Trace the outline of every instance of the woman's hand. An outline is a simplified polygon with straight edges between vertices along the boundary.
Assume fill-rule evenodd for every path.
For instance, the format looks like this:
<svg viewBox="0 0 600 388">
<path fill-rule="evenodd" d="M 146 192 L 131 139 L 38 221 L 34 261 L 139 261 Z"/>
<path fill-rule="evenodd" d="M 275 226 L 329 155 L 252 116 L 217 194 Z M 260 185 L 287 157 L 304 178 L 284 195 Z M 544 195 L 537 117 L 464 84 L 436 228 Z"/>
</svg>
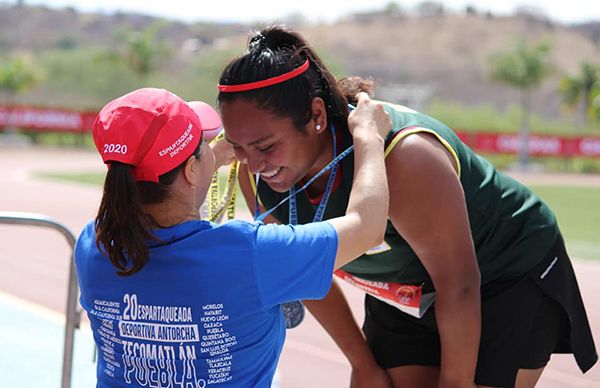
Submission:
<svg viewBox="0 0 600 388">
<path fill-rule="evenodd" d="M 377 129 L 377 133 L 384 141 L 392 127 L 389 116 L 385 111 L 382 103 L 371 100 L 367 94 L 363 92 L 357 94 L 358 103 L 356 109 L 349 113 L 348 122 L 349 129 L 353 136 L 360 136 L 364 134 L 367 136 L 373 136 L 373 126 Z"/>
<path fill-rule="evenodd" d="M 235 160 L 235 156 L 233 148 L 231 144 L 227 141 L 223 139 L 219 140 L 210 144 L 210 145 L 215 155 L 215 170 L 222 166 L 228 165 Z"/>
</svg>

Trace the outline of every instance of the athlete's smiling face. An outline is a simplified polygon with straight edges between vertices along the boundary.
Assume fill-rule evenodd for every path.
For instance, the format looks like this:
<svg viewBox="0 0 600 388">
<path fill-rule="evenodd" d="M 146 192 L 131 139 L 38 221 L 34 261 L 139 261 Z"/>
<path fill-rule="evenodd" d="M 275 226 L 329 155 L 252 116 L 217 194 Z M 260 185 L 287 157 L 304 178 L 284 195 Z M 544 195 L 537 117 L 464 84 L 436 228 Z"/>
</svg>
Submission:
<svg viewBox="0 0 600 388">
<path fill-rule="evenodd" d="M 327 145 L 321 131 L 315 131 L 315 119 L 311 120 L 302 130 L 295 127 L 291 118 L 278 116 L 269 111 L 258 109 L 254 104 L 243 99 L 239 98 L 232 101 L 222 102 L 220 107 L 226 138 L 233 146 L 237 160 L 247 164 L 252 173 L 260 173 L 261 180 L 265 181 L 274 191 L 285 192 L 301 179 L 316 169 L 320 158 L 327 149 Z"/>
</svg>

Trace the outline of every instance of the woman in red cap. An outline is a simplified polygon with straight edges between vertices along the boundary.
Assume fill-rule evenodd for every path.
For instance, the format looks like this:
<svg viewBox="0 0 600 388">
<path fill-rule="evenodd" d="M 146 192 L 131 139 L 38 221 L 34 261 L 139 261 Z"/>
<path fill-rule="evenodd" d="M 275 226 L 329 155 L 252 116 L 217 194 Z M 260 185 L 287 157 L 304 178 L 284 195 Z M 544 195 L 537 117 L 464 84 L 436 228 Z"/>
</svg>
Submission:
<svg viewBox="0 0 600 388">
<path fill-rule="evenodd" d="M 381 106 L 372 102 L 363 93 L 355 113 L 348 118 L 355 144 L 356 178 L 347 213 L 330 221 L 295 227 L 233 221 L 220 225 L 201 220 L 198 211 L 207 192 L 214 169 L 229 158 L 216 155 L 203 139 L 203 132 L 219 125 L 216 113 L 204 105 L 195 111 L 179 97 L 165 90 L 146 88 L 129 93 L 107 104 L 94 121 L 93 134 L 97 148 L 108 167 L 102 199 L 96 219 L 87 224 L 77 240 L 75 258 L 81 293 L 81 304 L 88 314 L 99 353 L 97 373 L 98 387 L 171 387 L 204 388 L 209 385 L 217 387 L 270 387 L 285 337 L 285 323 L 279 304 L 297 299 L 324 297 L 330 287 L 333 270 L 353 259 L 382 239 L 387 211 L 387 189 L 383 161 L 383 135 L 390 129 L 389 119 Z"/>
<path fill-rule="evenodd" d="M 338 287 L 334 286 L 325 299 L 306 304 L 344 352 L 353 367 L 352 387 L 387 387 L 389 375 L 394 386 L 414 388 L 490 386 L 497 387 L 533 387 L 553 352 L 573 352 L 582 371 L 588 370 L 598 359 L 577 283 L 553 212 L 532 191 L 501 173 L 462 143 L 452 130 L 439 121 L 402 106 L 384 104 L 394 126 L 386 141 L 386 165 L 390 195 L 389 217 L 385 241 L 335 273 L 366 292 L 364 334 L 357 327 Z M 218 99 L 227 138 L 243 165 L 238 176 L 248 203 L 257 213 L 278 206 L 270 212 L 270 221 L 304 224 L 344 214 L 355 172 L 349 147 L 353 144 L 346 122 L 356 91 L 370 91 L 371 85 L 357 77 L 338 83 L 303 37 L 280 27 L 269 27 L 251 36 L 247 52 L 231 62 L 221 74 Z"/>
</svg>

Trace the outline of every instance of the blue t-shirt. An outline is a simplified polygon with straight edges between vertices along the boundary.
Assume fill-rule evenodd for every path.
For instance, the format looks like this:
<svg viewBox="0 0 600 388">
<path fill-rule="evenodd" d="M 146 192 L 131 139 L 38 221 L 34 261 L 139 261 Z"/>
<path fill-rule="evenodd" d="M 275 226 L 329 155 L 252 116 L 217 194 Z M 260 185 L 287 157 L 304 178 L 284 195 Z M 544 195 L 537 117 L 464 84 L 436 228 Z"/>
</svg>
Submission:
<svg viewBox="0 0 600 388">
<path fill-rule="evenodd" d="M 149 260 L 142 270 L 130 276 L 119 276 L 107 257 L 100 254 L 96 246 L 93 221 L 87 224 L 77 240 L 75 258 L 81 293 L 80 303 L 88 314 L 99 353 L 97 374 L 99 387 L 148 387 L 201 388 L 209 386 L 222 387 L 270 387 L 285 337 L 285 321 L 279 305 L 284 302 L 302 299 L 318 299 L 325 296 L 330 287 L 337 246 L 337 235 L 333 226 L 326 222 L 297 226 L 262 224 L 234 221 L 221 225 L 203 221 L 191 221 L 154 232 L 161 242 L 151 242 Z"/>
</svg>

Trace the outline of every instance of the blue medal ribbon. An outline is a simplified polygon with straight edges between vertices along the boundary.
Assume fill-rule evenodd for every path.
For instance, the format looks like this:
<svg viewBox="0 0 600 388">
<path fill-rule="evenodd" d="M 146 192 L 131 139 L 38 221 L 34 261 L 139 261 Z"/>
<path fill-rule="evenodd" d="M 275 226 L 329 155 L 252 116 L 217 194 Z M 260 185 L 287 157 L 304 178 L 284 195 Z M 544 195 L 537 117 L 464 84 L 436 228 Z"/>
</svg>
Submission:
<svg viewBox="0 0 600 388">
<path fill-rule="evenodd" d="M 325 209 L 333 184 L 338 163 L 353 151 L 354 146 L 352 145 L 336 156 L 337 150 L 335 128 L 332 122 L 330 123 L 333 139 L 334 156 L 333 160 L 302 186 L 300 189 L 296 190 L 294 185 L 289 191 L 289 195 L 282 200 L 272 208 L 260 214 L 259 211 L 260 210 L 258 196 L 258 184 L 260 180 L 260 174 L 256 174 L 255 187 L 256 187 L 255 206 L 254 221 L 262 221 L 275 210 L 290 199 L 290 205 L 289 222 L 294 225 L 297 224 L 297 215 L 295 194 L 303 191 L 317 179 L 331 169 L 332 171 L 324 194 L 314 217 L 313 222 L 321 221 L 324 214 Z M 348 104 L 348 106 L 351 111 L 355 109 L 354 105 Z"/>
<path fill-rule="evenodd" d="M 337 163 L 332 164 L 331 171 L 326 187 L 314 216 L 312 222 L 318 222 L 322 220 L 334 183 L 338 165 Z M 294 225 L 298 224 L 297 213 L 297 206 L 295 185 L 290 189 L 289 198 L 289 224 Z M 337 144 L 335 132 L 335 128 L 332 123 L 331 125 L 333 140 L 333 159 L 335 162 L 337 155 Z M 305 184 L 301 190 L 306 188 L 309 184 Z M 314 177 L 309 182 L 314 181 Z"/>
<path fill-rule="evenodd" d="M 328 164 L 307 182 L 299 189 L 297 191 L 294 186 L 290 191 L 288 196 L 281 200 L 278 204 L 261 214 L 259 212 L 259 207 L 258 194 L 255 196 L 255 210 L 254 221 L 262 221 L 275 210 L 289 200 L 295 202 L 295 200 L 290 199 L 295 196 L 295 194 L 302 192 L 317 179 L 333 168 L 337 169 L 337 164 L 353 151 L 354 147 L 350 146 L 337 156 Z M 323 209 L 319 212 L 324 214 L 324 209 L 326 205 L 322 200 L 328 199 L 331 189 L 329 186 L 329 191 L 326 187 L 326 191 L 319 206 Z M 260 175 L 256 173 L 256 188 L 258 193 L 258 183 L 260 179 Z M 331 187 L 333 184 L 332 174 L 329 179 L 331 182 Z M 290 204 L 290 208 L 295 207 Z M 293 220 L 289 219 L 290 223 Z M 333 125 L 332 130 L 334 131 Z M 318 213 L 319 209 L 317 209 Z"/>
</svg>

